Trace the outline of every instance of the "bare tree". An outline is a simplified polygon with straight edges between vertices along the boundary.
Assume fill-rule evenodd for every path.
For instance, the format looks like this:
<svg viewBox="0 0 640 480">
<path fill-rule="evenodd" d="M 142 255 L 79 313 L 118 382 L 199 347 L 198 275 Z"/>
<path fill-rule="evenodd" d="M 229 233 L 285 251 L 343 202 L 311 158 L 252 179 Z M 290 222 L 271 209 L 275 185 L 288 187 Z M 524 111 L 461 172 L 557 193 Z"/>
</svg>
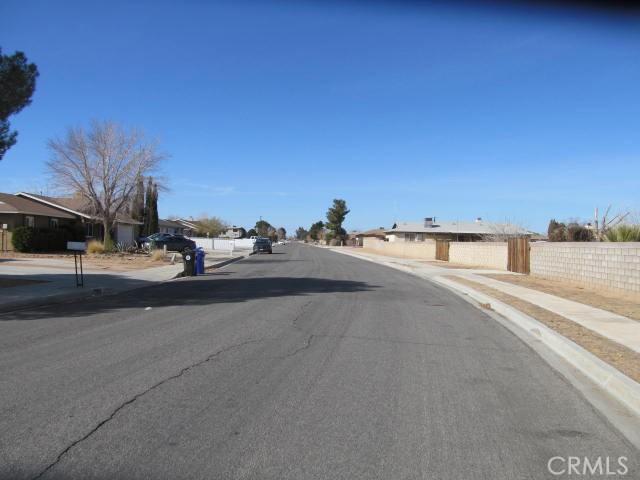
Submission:
<svg viewBox="0 0 640 480">
<path fill-rule="evenodd" d="M 480 234 L 480 236 L 483 241 L 492 242 L 506 242 L 508 239 L 528 236 L 531 234 L 521 224 L 509 222 L 505 223 L 494 223 L 492 222 L 487 224 L 491 233 Z"/>
<path fill-rule="evenodd" d="M 135 191 L 138 180 L 156 170 L 165 156 L 159 152 L 156 141 L 148 141 L 142 132 L 134 129 L 128 130 L 113 122 L 106 122 L 93 121 L 87 133 L 81 128 L 69 128 L 65 137 L 49 140 L 48 145 L 52 155 L 46 165 L 56 185 L 67 192 L 79 195 L 87 201 L 96 216 L 101 219 L 104 229 L 104 242 L 108 249 L 111 244 L 111 232 L 118 214 L 124 212 L 129 204 Z"/>
<path fill-rule="evenodd" d="M 611 217 L 609 217 L 612 206 L 608 205 L 603 216 L 599 218 L 599 209 L 595 207 L 594 220 L 594 224 L 595 236 L 597 241 L 603 241 L 606 237 L 607 233 L 613 228 L 624 221 L 630 214 L 630 212 L 620 212 Z"/>
</svg>

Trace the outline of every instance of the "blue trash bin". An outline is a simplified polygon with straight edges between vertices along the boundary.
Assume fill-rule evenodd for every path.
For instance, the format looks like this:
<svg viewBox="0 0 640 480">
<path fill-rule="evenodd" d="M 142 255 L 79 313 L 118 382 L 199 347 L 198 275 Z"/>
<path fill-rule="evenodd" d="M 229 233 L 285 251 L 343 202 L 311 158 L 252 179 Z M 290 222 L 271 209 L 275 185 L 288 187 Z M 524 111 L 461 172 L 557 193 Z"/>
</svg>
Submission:
<svg viewBox="0 0 640 480">
<path fill-rule="evenodd" d="M 203 248 L 199 247 L 196 250 L 195 257 L 196 255 L 195 269 L 196 275 L 202 275 L 205 273 L 205 269 L 204 260 L 206 254 L 205 253 Z"/>
</svg>

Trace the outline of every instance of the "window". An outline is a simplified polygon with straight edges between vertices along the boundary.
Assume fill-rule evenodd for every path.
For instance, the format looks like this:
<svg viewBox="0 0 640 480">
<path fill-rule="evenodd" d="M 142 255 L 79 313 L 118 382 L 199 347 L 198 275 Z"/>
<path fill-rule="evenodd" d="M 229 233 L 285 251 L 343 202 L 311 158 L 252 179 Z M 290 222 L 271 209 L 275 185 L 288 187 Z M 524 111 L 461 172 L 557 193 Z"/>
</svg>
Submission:
<svg viewBox="0 0 640 480">
<path fill-rule="evenodd" d="M 55 218 L 50 218 L 49 225 L 51 229 L 57 229 L 59 226 L 59 219 Z"/>
<path fill-rule="evenodd" d="M 92 223 L 86 223 L 85 226 L 85 235 L 88 237 L 92 237 L 94 236 L 94 232 L 93 225 Z"/>
<path fill-rule="evenodd" d="M 35 217 L 33 216 L 25 216 L 24 218 L 24 222 L 25 226 L 30 227 L 35 227 Z"/>
</svg>

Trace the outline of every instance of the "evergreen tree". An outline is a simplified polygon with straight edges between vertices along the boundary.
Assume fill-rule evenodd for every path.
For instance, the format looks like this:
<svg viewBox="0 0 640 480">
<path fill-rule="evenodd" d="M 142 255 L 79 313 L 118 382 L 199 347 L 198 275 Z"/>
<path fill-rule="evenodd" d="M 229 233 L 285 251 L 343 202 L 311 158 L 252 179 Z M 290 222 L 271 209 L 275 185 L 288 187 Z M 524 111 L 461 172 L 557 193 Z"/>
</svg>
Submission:
<svg viewBox="0 0 640 480">
<path fill-rule="evenodd" d="M 330 231 L 330 238 L 338 241 L 342 241 L 346 235 L 346 231 L 341 227 L 344 221 L 346 216 L 350 211 L 347 207 L 345 200 L 339 199 L 334 199 L 332 205 L 327 212 L 327 221 L 326 226 Z"/>
<path fill-rule="evenodd" d="M 142 177 L 138 177 L 135 193 L 131 204 L 130 213 L 132 219 L 144 222 L 145 200 L 144 184 L 144 180 Z M 135 228 L 136 236 L 143 235 L 144 225 L 138 225 Z"/>
<path fill-rule="evenodd" d="M 302 227 L 298 227 L 296 230 L 296 238 L 299 240 L 304 240 L 309 232 Z"/>
<path fill-rule="evenodd" d="M 147 182 L 146 190 L 145 194 L 144 211 L 143 236 L 148 236 L 155 232 L 151 232 L 151 203 L 153 192 L 153 187 L 152 178 L 150 177 Z"/>
<path fill-rule="evenodd" d="M 0 161 L 8 149 L 16 143 L 17 132 L 10 131 L 9 116 L 16 114 L 31 103 L 31 98 L 35 90 L 36 79 L 39 73 L 35 64 L 27 62 L 26 56 L 21 52 L 17 52 L 12 55 L 3 55 L 0 48 Z"/>
<path fill-rule="evenodd" d="M 152 234 L 158 232 L 159 230 L 158 202 L 158 184 L 154 182 L 152 190 L 151 204 L 151 208 L 150 217 L 151 215 L 150 224 L 150 229 Z"/>
</svg>

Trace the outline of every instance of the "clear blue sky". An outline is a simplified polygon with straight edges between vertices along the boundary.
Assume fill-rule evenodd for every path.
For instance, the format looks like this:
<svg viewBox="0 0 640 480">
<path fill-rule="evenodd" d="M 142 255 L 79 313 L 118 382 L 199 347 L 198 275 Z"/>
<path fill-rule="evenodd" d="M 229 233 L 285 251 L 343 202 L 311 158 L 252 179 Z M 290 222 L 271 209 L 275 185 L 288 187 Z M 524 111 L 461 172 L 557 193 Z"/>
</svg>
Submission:
<svg viewBox="0 0 640 480">
<path fill-rule="evenodd" d="M 550 218 L 591 217 L 594 206 L 640 209 L 640 22 L 564 12 L 499 11 L 441 4 L 420 6 L 415 2 L 335 2 L 205 1 L 61 2 L 4 0 L 0 5 L 0 44 L 5 54 L 22 49 L 41 71 L 32 105 L 10 120 L 20 139 L 0 163 L 0 191 L 47 190 L 44 162 L 47 158 L 46 139 L 62 134 L 67 126 L 86 125 L 93 117 L 141 127 L 160 140 L 170 159 L 163 168 L 172 188 L 160 201 L 160 216 L 212 214 L 242 226 L 252 226 L 259 216 L 292 232 L 299 225 L 306 226 L 323 217 L 333 197 L 345 198 L 351 209 L 346 226 L 349 230 L 391 225 L 394 220 L 414 220 L 434 215 L 442 219 L 509 219 L 542 231 Z"/>
</svg>

